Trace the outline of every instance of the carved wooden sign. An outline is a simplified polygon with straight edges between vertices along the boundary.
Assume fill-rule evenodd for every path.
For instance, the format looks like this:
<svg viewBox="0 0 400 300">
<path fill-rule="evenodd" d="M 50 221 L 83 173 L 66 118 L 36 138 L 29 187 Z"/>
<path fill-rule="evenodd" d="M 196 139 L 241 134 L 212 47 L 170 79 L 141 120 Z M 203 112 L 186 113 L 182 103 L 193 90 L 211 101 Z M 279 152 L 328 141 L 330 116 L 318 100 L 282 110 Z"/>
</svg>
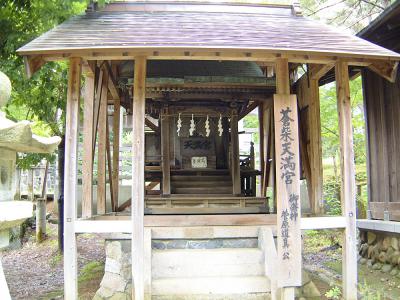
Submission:
<svg viewBox="0 0 400 300">
<path fill-rule="evenodd" d="M 301 239 L 300 218 L 301 214 L 300 209 L 301 205 L 300 200 L 300 186 L 299 153 L 298 121 L 297 104 L 297 100 L 295 95 L 274 95 L 274 104 L 275 134 L 276 138 L 275 145 L 276 150 L 277 206 L 278 259 L 278 287 L 301 286 Z"/>
</svg>

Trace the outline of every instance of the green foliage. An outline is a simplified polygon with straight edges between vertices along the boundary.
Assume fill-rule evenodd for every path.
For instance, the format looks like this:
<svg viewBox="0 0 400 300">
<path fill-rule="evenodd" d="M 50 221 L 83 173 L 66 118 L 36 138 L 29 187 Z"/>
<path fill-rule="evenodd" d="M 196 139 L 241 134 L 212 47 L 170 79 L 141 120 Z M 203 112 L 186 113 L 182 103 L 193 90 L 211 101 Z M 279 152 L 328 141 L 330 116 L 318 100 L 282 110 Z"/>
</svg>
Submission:
<svg viewBox="0 0 400 300">
<path fill-rule="evenodd" d="M 78 281 L 80 283 L 91 280 L 98 277 L 98 274 L 103 274 L 104 272 L 104 264 L 100 262 L 96 261 L 92 261 L 88 263 L 82 268 L 82 269 L 79 276 Z"/>
<path fill-rule="evenodd" d="M 326 209 L 328 215 L 341 215 L 340 189 L 341 186 L 339 181 L 334 180 L 326 180 L 323 186 L 323 196 L 325 201 Z"/>
<path fill-rule="evenodd" d="M 342 292 L 339 286 L 334 286 L 324 294 L 329 299 L 341 299 Z"/>
<path fill-rule="evenodd" d="M 329 24 L 348 29 L 354 32 L 358 32 L 382 12 L 386 8 L 396 0 L 342 0 L 338 1 L 324 0 L 300 0 L 300 3 L 305 15 L 309 17 L 322 20 Z"/>
<path fill-rule="evenodd" d="M 359 284 L 358 289 L 362 297 L 362 299 L 367 300 L 381 300 L 385 299 L 383 291 L 377 291 L 371 287 L 367 284 L 366 280 L 364 280 L 364 282 Z"/>
<path fill-rule="evenodd" d="M 84 11 L 88 1 L 58 0 L 50 0 L 46 1 L 36 0 L 2 0 L 0 4 L 0 70 L 10 78 L 13 87 L 11 99 L 4 109 L 8 117 L 16 121 L 26 119 L 34 122 L 33 129 L 34 133 L 47 136 L 52 135 L 64 136 L 65 115 L 64 110 L 66 101 L 67 63 L 57 62 L 46 63 L 30 80 L 25 79 L 25 74 L 23 58 L 16 53 L 17 49 L 33 39 L 74 15 Z M 19 167 L 27 168 L 41 160 L 44 155 L 26 155 L 18 160 Z"/>
</svg>

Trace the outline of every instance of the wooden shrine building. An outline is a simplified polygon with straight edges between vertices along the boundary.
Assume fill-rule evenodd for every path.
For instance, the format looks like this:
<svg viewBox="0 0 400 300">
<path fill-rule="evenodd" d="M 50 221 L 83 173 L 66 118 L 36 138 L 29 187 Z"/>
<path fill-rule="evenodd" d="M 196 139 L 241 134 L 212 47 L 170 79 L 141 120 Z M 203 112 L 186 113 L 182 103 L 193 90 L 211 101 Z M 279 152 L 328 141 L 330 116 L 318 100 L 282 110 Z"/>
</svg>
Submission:
<svg viewBox="0 0 400 300">
<path fill-rule="evenodd" d="M 77 260 L 76 235 L 83 233 L 131 233 L 133 293 L 136 300 L 178 295 L 190 299 L 212 299 L 214 294 L 245 299 L 247 295 L 265 295 L 274 299 L 294 299 L 294 287 L 301 285 L 301 230 L 338 228 L 344 230 L 343 255 L 343 283 L 345 300 L 357 299 L 355 178 L 348 73 L 349 66 L 365 67 L 390 80 L 400 58 L 397 53 L 303 17 L 297 5 L 212 3 L 198 2 L 115 1 L 100 9 L 92 3 L 84 15 L 74 17 L 19 49 L 19 54 L 24 56 L 28 75 L 32 74 L 48 61 L 69 60 L 65 157 L 65 251 L 64 255 L 65 299 L 77 299 Z M 235 278 L 232 274 L 209 277 L 196 277 L 197 267 L 172 279 L 155 274 L 160 260 L 152 246 L 152 239 L 223 239 L 227 238 L 255 238 L 258 243 L 258 272 L 248 261 Z M 322 186 L 322 166 L 318 80 L 333 67 L 335 71 L 340 129 L 343 217 L 323 217 Z M 123 200 L 119 192 L 120 111 L 122 106 L 132 118 L 132 160 L 131 197 Z M 253 155 L 242 157 L 239 152 L 238 121 L 256 108 L 259 112 L 261 169 L 256 169 Z M 313 217 L 303 218 L 300 211 L 300 177 L 306 178 Z M 196 262 L 192 256 L 181 257 L 182 261 L 194 266 L 210 263 L 200 255 L 215 258 L 213 249 L 202 249 Z M 82 197 L 78 200 L 78 158 L 82 154 Z M 268 187 L 274 191 L 274 201 L 268 201 L 266 191 Z M 108 182 L 111 193 L 111 205 L 109 210 L 106 200 Z M 299 107 L 307 107 L 307 113 L 299 119 Z M 77 152 L 80 133 L 82 137 L 82 153 Z M 130 205 L 131 215 L 118 211 Z M 230 257 L 227 252 L 220 259 L 226 261 Z M 95 156 L 97 160 L 97 171 L 93 172 Z M 237 260 L 233 259 L 226 264 L 232 267 Z M 258 176 L 261 188 L 255 191 Z M 95 198 L 93 181 L 97 182 Z M 79 114 L 83 99 L 83 114 Z"/>
</svg>

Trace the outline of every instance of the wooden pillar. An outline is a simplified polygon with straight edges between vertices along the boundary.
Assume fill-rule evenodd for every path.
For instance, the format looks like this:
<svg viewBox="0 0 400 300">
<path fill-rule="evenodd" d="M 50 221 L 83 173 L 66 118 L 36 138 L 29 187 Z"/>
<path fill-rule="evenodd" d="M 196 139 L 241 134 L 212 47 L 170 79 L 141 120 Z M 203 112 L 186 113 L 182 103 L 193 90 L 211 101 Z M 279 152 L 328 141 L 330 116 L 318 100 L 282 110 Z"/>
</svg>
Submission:
<svg viewBox="0 0 400 300">
<path fill-rule="evenodd" d="M 106 156 L 107 119 L 107 110 L 108 78 L 108 73 L 104 72 L 103 76 L 101 93 L 99 106 L 98 125 L 98 162 L 97 195 L 97 214 L 102 215 L 106 213 Z"/>
<path fill-rule="evenodd" d="M 94 154 L 93 150 L 94 130 L 93 131 L 94 123 L 94 74 L 87 74 L 85 82 L 85 87 L 83 121 L 83 143 L 82 166 L 82 218 L 88 218 L 92 217 L 93 193 L 93 158 Z"/>
<path fill-rule="evenodd" d="M 276 176 L 277 218 L 277 224 L 278 232 L 277 236 L 278 254 L 278 287 L 283 288 L 282 293 L 283 299 L 294 299 L 294 287 L 301 285 L 301 270 L 302 266 L 301 255 L 301 239 L 300 220 L 301 216 L 300 209 L 301 205 L 300 198 L 299 144 L 298 129 L 297 99 L 295 95 L 290 95 L 288 59 L 278 59 L 276 67 L 276 86 L 277 94 L 274 95 L 274 107 L 275 135 L 278 139 L 275 141 L 276 163 Z"/>
<path fill-rule="evenodd" d="M 318 80 L 324 73 L 316 74 L 312 71 L 316 69 L 311 66 L 308 76 L 304 75 L 298 82 L 297 95 L 298 95 L 299 105 L 301 109 L 307 108 L 307 114 L 304 114 L 302 122 L 304 126 L 302 132 L 303 137 L 301 145 L 301 150 L 303 167 L 306 178 L 310 205 L 313 214 L 319 215 L 323 214 L 324 209 L 323 202 L 323 179 L 322 156 L 321 126 L 320 115 L 320 110 L 319 87 Z M 306 133 L 304 128 L 308 128 Z"/>
<path fill-rule="evenodd" d="M 133 154 L 132 167 L 132 222 L 133 226 L 132 231 L 132 269 L 133 287 L 134 293 L 133 298 L 136 300 L 144 300 L 144 191 L 145 187 L 144 178 L 144 154 L 145 138 L 144 134 L 145 114 L 145 101 L 146 91 L 145 87 L 146 77 L 146 58 L 141 56 L 135 59 L 134 71 L 133 102 L 132 118 L 133 122 L 132 127 L 133 139 L 132 156 Z"/>
<path fill-rule="evenodd" d="M 348 65 L 345 61 L 338 61 L 335 66 L 335 72 L 337 95 L 337 101 L 339 121 L 340 139 L 340 149 L 341 171 L 342 182 L 341 191 L 341 197 L 342 211 L 343 215 L 346 219 L 346 225 L 342 251 L 343 297 L 348 300 L 353 300 L 357 299 L 357 251 L 356 228 L 356 207 L 355 184 L 355 171 L 351 115 L 350 90 L 349 84 Z"/>
<path fill-rule="evenodd" d="M 237 112 L 234 108 L 232 111 L 230 126 L 231 128 L 231 171 L 233 187 L 233 195 L 240 195 L 241 193 L 240 167 L 239 146 L 238 123 L 238 116 Z"/>
<path fill-rule="evenodd" d="M 162 162 L 162 195 L 170 195 L 171 191 L 170 178 L 170 119 L 169 114 L 168 107 L 164 107 L 162 111 L 160 121 L 161 119 L 161 140 Z"/>
<path fill-rule="evenodd" d="M 76 202 L 77 198 L 76 194 L 77 178 L 77 160 L 79 113 L 80 92 L 81 66 L 81 58 L 70 58 L 68 86 L 66 110 L 66 123 L 65 146 L 64 199 L 64 289 L 64 298 L 69 300 L 76 299 L 78 291 L 77 286 L 77 254 L 75 229 L 74 225 L 76 217 Z"/>
<path fill-rule="evenodd" d="M 263 183 L 265 182 L 265 166 L 264 137 L 264 129 L 265 131 L 264 124 L 264 116 L 263 112 L 264 108 L 264 103 L 260 102 L 258 109 L 259 132 L 259 153 L 260 169 L 261 173 L 260 182 L 260 196 L 264 198 L 265 195 L 263 187 Z"/>
<path fill-rule="evenodd" d="M 112 167 L 113 197 L 116 207 L 119 207 L 119 169 L 119 162 L 120 140 L 120 117 L 121 113 L 120 104 L 120 98 L 114 100 L 113 126 L 113 149 L 112 162 L 113 160 Z"/>
</svg>

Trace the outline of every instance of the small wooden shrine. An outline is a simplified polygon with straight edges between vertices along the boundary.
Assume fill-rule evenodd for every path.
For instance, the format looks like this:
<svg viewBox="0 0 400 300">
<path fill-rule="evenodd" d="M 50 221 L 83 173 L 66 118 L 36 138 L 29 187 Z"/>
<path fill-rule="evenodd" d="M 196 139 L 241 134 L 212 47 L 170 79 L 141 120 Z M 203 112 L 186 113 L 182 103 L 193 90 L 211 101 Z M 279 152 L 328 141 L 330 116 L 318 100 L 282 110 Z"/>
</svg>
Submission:
<svg viewBox="0 0 400 300">
<path fill-rule="evenodd" d="M 19 49 L 19 54 L 24 56 L 28 74 L 32 74 L 49 60 L 69 60 L 69 70 L 65 157 L 65 252 L 64 257 L 65 299 L 77 299 L 77 262 L 76 235 L 89 232 L 110 233 L 131 233 L 132 247 L 132 294 L 135 299 L 176 299 L 210 299 L 221 297 L 229 299 L 245 299 L 253 296 L 294 299 L 294 288 L 301 285 L 301 230 L 338 228 L 344 230 L 343 253 L 343 297 L 349 300 L 357 299 L 357 273 L 355 183 L 348 66 L 367 67 L 389 80 L 400 58 L 399 54 L 303 17 L 297 5 L 212 3 L 198 2 L 114 1 L 101 9 L 92 3 L 85 14 L 71 19 Z M 337 217 L 303 217 L 300 211 L 300 177 L 306 178 L 313 215 L 323 215 L 322 184 L 322 167 L 318 83 L 319 79 L 333 67 L 336 79 L 340 132 L 343 216 Z M 130 199 L 120 199 L 119 190 L 120 110 L 123 106 L 132 117 L 132 190 Z M 253 158 L 239 156 L 238 121 L 256 108 L 259 112 L 261 168 L 256 170 Z M 256 239 L 256 248 L 159 250 L 153 247 L 153 242 L 161 240 L 227 240 L 232 239 Z M 82 199 L 78 199 L 76 191 L 78 180 L 78 146 L 81 96 L 84 101 L 82 125 Z M 93 163 L 97 152 L 97 197 L 93 197 Z M 274 189 L 274 205 L 267 206 L 266 187 Z M 111 210 L 107 210 L 106 195 L 108 181 L 111 193 Z M 262 190 L 257 194 L 255 185 L 258 175 Z M 81 74 L 85 74 L 84 91 L 81 95 Z M 118 211 L 130 205 L 131 215 Z M 82 206 L 82 215 L 76 214 L 79 200 Z"/>
</svg>

